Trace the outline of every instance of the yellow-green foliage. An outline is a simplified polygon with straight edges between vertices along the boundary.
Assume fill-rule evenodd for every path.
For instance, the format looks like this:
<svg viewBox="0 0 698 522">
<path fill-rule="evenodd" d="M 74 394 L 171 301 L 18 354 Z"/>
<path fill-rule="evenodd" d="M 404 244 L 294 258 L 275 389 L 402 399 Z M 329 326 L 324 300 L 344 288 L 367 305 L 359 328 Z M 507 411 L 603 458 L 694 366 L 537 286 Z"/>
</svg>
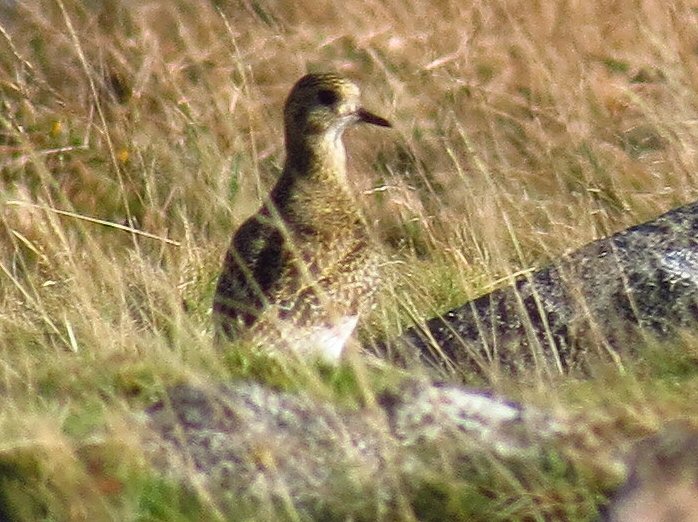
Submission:
<svg viewBox="0 0 698 522">
<path fill-rule="evenodd" d="M 290 86 L 306 71 L 338 70 L 359 80 L 367 106 L 395 123 L 392 132 L 353 132 L 347 137 L 351 175 L 370 223 L 392 260 L 379 305 L 366 320 L 360 336 L 397 332 L 406 325 L 494 288 L 507 275 L 539 265 L 564 252 L 696 198 L 698 163 L 697 13 L 691 2 L 654 0 L 605 2 L 354 0 L 344 2 L 131 0 L 30 0 L 0 6 L 0 388 L 0 517 L 24 520 L 115 519 L 184 520 L 219 516 L 203 499 L 187 496 L 150 473 L 127 421 L 169 385 L 184 380 L 224 380 L 245 371 L 210 347 L 209 307 L 212 285 L 232 230 L 256 208 L 283 163 L 281 106 Z M 667 417 L 696 416 L 696 343 L 690 339 L 677 348 L 659 350 L 622 376 L 609 369 L 604 387 L 582 382 L 542 383 L 534 390 L 503 382 L 502 391 L 549 409 L 590 411 L 584 422 L 597 423 L 615 440 L 656 429 Z M 506 514 L 537 519 L 536 509 L 575 498 L 578 507 L 559 510 L 567 516 L 594 511 L 596 490 L 567 490 L 553 496 L 559 476 L 552 472 L 549 483 L 536 483 L 537 502 L 500 506 L 493 490 L 486 495 L 461 476 L 414 487 L 412 510 L 428 513 L 436 499 L 446 499 L 440 509 L 455 520 Z M 255 363 L 248 374 L 283 381 L 275 369 L 263 370 Z"/>
</svg>

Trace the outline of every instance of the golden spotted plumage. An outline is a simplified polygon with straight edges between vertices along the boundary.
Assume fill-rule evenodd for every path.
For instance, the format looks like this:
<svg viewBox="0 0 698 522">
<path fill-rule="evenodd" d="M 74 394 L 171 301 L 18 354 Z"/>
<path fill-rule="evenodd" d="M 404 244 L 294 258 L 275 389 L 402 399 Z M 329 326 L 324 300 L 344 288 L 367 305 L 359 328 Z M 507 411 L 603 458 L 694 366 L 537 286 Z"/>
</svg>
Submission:
<svg viewBox="0 0 698 522">
<path fill-rule="evenodd" d="M 342 140 L 343 131 L 352 124 L 362 122 L 380 126 L 391 126 L 387 121 L 363 109 L 359 104 L 360 92 L 356 84 L 338 74 L 309 74 L 300 79 L 289 93 L 284 110 L 286 161 L 282 174 L 261 208 L 236 231 L 226 255 L 214 298 L 213 311 L 218 335 L 233 339 L 243 338 L 278 349 L 291 348 L 302 355 L 311 354 L 336 362 L 348 336 L 356 323 L 356 319 L 377 286 L 379 255 L 370 238 L 362 215 L 347 181 L 345 152 Z"/>
</svg>

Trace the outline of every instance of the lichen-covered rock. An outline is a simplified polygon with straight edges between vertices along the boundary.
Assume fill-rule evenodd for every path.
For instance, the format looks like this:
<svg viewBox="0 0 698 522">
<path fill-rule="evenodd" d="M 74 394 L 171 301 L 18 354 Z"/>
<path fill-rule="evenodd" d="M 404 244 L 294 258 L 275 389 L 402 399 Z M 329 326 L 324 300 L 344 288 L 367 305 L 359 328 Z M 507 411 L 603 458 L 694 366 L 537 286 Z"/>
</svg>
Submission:
<svg viewBox="0 0 698 522">
<path fill-rule="evenodd" d="M 446 369 L 472 371 L 488 376 L 498 372 L 517 373 L 533 368 L 546 372 L 559 373 L 575 369 L 586 371 L 592 354 L 619 361 L 619 355 L 645 334 L 658 338 L 666 337 L 681 328 L 694 327 L 698 316 L 698 203 L 693 203 L 673 210 L 649 222 L 632 227 L 607 238 L 593 242 L 541 269 L 515 279 L 511 284 L 469 302 L 419 326 L 412 327 L 390 345 L 397 346 L 401 358 L 417 358 Z M 385 353 L 385 345 L 377 350 Z"/>
<path fill-rule="evenodd" d="M 369 422 L 354 423 L 351 412 L 342 418 L 330 407 L 306 397 L 280 393 L 256 384 L 204 388 L 182 385 L 172 388 L 165 399 L 149 408 L 150 425 L 158 437 L 157 444 L 163 463 L 171 469 L 187 470 L 204 482 L 224 504 L 244 499 L 253 507 L 265 507 L 270 499 L 282 506 L 284 499 L 302 497 L 308 505 L 321 506 L 327 487 L 356 485 L 355 497 L 360 498 L 371 492 L 361 490 L 364 483 L 374 484 L 383 464 L 379 453 L 381 434 L 380 426 Z"/>
<path fill-rule="evenodd" d="M 399 512 L 399 500 L 405 492 L 405 483 L 415 484 L 420 474 L 442 475 L 444 465 L 455 468 L 472 459 L 527 463 L 538 462 L 573 431 L 564 420 L 483 392 L 449 385 L 435 385 L 421 381 L 407 381 L 392 391 L 380 394 L 375 407 L 359 409 L 341 408 L 303 393 L 293 394 L 279 392 L 255 383 L 243 383 L 205 388 L 183 385 L 172 388 L 164 399 L 148 409 L 149 453 L 157 466 L 196 488 L 203 488 L 225 513 L 244 504 L 261 516 L 274 516 L 292 509 L 303 517 L 316 518 L 325 513 L 370 513 L 372 518 Z"/>
</svg>

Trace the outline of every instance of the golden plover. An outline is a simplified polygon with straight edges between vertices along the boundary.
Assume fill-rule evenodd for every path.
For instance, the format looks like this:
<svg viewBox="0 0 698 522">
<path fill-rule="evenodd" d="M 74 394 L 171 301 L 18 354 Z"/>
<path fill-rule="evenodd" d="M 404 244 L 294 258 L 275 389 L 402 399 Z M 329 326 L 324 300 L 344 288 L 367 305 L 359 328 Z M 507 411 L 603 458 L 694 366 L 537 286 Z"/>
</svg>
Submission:
<svg viewBox="0 0 698 522">
<path fill-rule="evenodd" d="M 337 362 L 347 340 L 355 328 L 360 311 L 369 299 L 378 281 L 379 253 L 372 244 L 362 215 L 348 183 L 346 171 L 346 156 L 341 134 L 350 125 L 361 122 L 386 127 L 392 126 L 388 121 L 362 108 L 359 103 L 360 91 L 355 83 L 337 74 L 307 74 L 294 85 L 287 99 L 284 111 L 286 162 L 280 178 L 257 213 L 245 221 L 235 233 L 226 255 L 214 298 L 213 311 L 218 337 L 249 340 L 258 345 L 265 344 L 280 349 L 291 349 L 301 356 L 315 356 L 330 362 Z"/>
</svg>

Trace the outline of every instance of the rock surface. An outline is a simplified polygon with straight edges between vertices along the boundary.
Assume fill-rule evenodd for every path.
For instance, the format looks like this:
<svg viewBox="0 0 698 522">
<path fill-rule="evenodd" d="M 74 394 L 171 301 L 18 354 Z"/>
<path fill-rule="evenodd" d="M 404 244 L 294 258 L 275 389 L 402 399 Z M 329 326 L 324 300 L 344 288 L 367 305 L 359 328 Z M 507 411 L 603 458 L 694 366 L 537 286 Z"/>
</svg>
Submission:
<svg viewBox="0 0 698 522">
<path fill-rule="evenodd" d="M 379 346 L 377 351 L 396 353 L 401 360 L 415 357 L 443 368 L 477 372 L 488 376 L 493 372 L 516 373 L 534 368 L 550 373 L 561 373 L 576 369 L 587 371 L 588 355 L 595 354 L 618 361 L 620 353 L 645 334 L 663 338 L 682 328 L 694 326 L 698 315 L 698 201 L 666 213 L 651 221 L 629 228 L 610 237 L 593 242 L 541 269 L 516 279 L 512 284 L 475 299 L 419 326 L 412 327 L 388 346 Z"/>
<path fill-rule="evenodd" d="M 315 519 L 328 513 L 395 512 L 405 483 L 418 483 L 420 474 L 443 476 L 445 464 L 462 470 L 470 458 L 495 462 L 537 462 L 575 431 L 564 420 L 483 392 L 447 385 L 435 385 L 420 381 L 408 381 L 394 391 L 380 395 L 375 408 L 343 409 L 304 394 L 287 394 L 251 382 L 205 388 L 183 385 L 172 388 L 166 397 L 148 409 L 148 425 L 152 435 L 148 443 L 155 463 L 185 483 L 202 485 L 225 513 L 244 502 L 258 515 L 274 518 L 291 506 L 305 517 Z"/>
</svg>

